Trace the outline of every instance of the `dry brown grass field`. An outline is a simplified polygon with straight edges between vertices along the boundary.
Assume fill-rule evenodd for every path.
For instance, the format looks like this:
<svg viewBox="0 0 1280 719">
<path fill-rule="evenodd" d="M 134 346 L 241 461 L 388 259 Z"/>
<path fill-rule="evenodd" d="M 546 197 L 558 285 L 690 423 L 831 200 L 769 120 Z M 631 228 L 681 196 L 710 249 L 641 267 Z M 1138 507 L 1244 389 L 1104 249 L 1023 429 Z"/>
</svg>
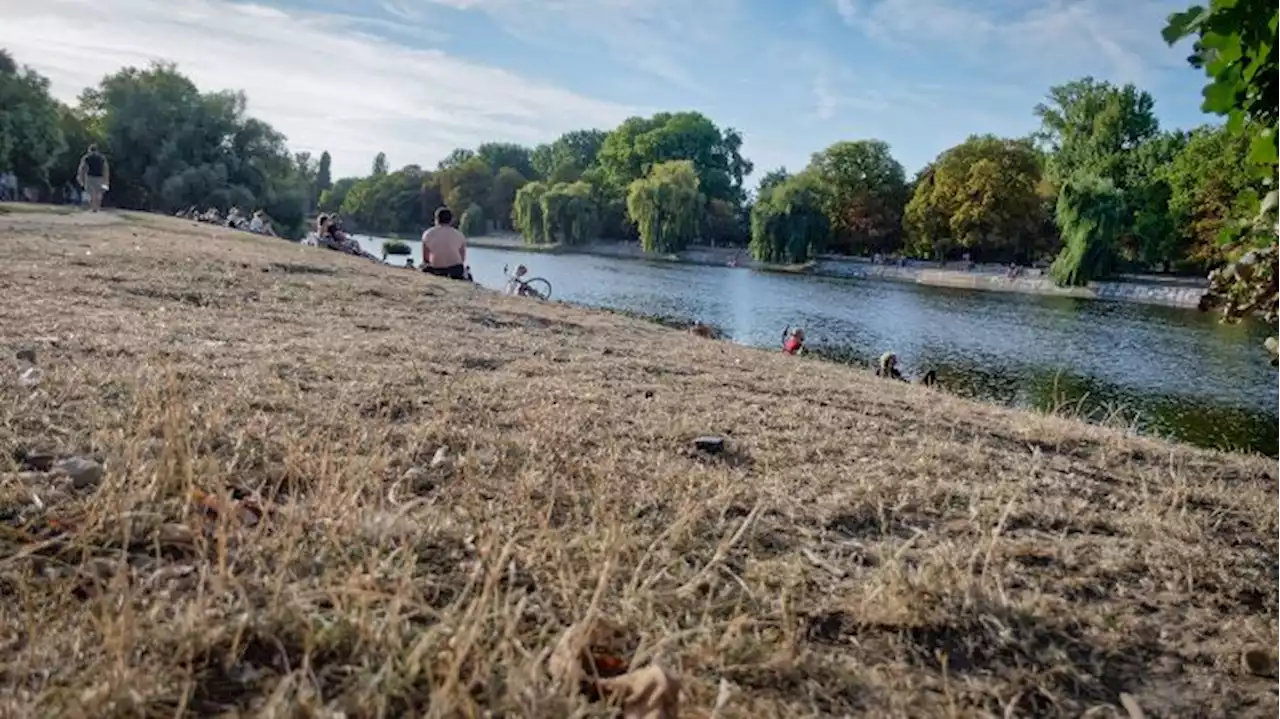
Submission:
<svg viewBox="0 0 1280 719">
<path fill-rule="evenodd" d="M 548 657 L 567 628 L 604 617 L 621 637 L 614 651 L 632 668 L 656 662 L 681 679 L 680 717 L 1275 717 L 1277 705 L 1277 466 L 1273 460 L 1194 449 L 1057 417 L 986 406 L 920 387 L 880 381 L 862 370 L 697 337 L 609 313 L 520 299 L 320 250 L 155 216 L 0 212 L 0 716 L 607 717 L 618 710 L 548 673 Z M 706 433 L 727 438 L 723 453 L 697 452 L 691 440 Z"/>
</svg>

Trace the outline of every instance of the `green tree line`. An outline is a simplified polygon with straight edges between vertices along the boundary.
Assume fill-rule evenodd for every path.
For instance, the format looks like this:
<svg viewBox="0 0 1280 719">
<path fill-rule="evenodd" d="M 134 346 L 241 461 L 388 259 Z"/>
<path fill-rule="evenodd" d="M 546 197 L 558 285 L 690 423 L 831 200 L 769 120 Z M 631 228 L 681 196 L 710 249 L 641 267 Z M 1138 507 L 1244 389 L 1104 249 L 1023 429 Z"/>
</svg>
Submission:
<svg viewBox="0 0 1280 719">
<path fill-rule="evenodd" d="M 307 153 L 290 154 L 283 136 L 266 123 L 246 115 L 244 94 L 236 92 L 202 92 L 171 64 L 154 64 L 146 69 L 126 68 L 105 77 L 98 86 L 85 89 L 74 106 L 61 103 L 50 97 L 48 80 L 28 68 L 20 68 L 8 53 L 0 50 L 0 172 L 12 172 L 23 186 L 38 188 L 42 199 L 59 199 L 75 180 L 80 158 L 92 142 L 109 154 L 112 169 L 110 199 L 116 207 L 169 213 L 192 206 L 265 210 L 282 233 L 299 234 L 318 194 L 316 181 L 329 170 L 326 157 L 316 164 Z"/>
</svg>

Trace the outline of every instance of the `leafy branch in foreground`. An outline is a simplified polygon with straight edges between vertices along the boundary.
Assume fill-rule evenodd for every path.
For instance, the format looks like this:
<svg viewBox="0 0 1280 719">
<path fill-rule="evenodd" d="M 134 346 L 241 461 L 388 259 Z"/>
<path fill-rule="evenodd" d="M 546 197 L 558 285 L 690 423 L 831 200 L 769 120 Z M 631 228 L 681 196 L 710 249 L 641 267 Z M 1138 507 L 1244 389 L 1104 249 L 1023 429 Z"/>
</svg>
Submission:
<svg viewBox="0 0 1280 719">
<path fill-rule="evenodd" d="M 1225 227 L 1220 240 L 1227 246 L 1230 263 L 1211 274 L 1211 285 L 1204 307 L 1223 306 L 1228 321 L 1256 313 L 1274 329 L 1277 325 L 1277 213 L 1276 175 L 1278 162 L 1277 142 L 1278 96 L 1280 65 L 1277 60 L 1280 11 L 1272 0 L 1212 0 L 1207 8 L 1197 5 L 1171 16 L 1162 35 L 1170 45 L 1188 37 L 1197 36 L 1189 63 L 1204 70 L 1210 79 L 1204 90 L 1203 110 L 1228 117 L 1228 132 L 1250 134 L 1249 160 L 1254 172 L 1272 187 L 1263 199 L 1249 198 L 1258 208 L 1253 220 Z M 1273 364 L 1277 362 L 1277 337 L 1274 331 L 1267 341 Z"/>
</svg>

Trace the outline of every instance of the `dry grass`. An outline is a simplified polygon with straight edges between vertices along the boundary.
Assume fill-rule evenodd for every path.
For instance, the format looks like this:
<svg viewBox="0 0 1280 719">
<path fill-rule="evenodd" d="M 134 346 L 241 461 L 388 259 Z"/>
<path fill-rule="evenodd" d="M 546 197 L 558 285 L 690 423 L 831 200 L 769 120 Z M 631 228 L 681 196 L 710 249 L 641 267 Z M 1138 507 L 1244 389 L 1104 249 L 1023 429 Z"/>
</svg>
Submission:
<svg viewBox="0 0 1280 719">
<path fill-rule="evenodd" d="M 552 683 L 543 665 L 559 633 L 594 612 L 634 629 L 636 663 L 657 657 L 683 677 L 685 717 L 709 717 L 722 679 L 733 687 L 721 717 L 886 716 L 1125 716 L 1120 694 L 1129 693 L 1149 717 L 1276 716 L 1276 682 L 1243 669 L 1242 650 L 1277 646 L 1277 479 L 1274 461 L 1185 448 L 1057 418 L 976 404 L 842 367 L 693 337 L 620 316 L 512 298 L 319 250 L 163 219 L 1 216 L 0 222 L 0 598 L 0 716 L 176 716 L 233 712 L 279 716 L 608 716 L 610 711 Z M 32 467 L 34 451 L 100 457 L 107 470 L 100 486 L 77 490 Z M 727 454 L 707 459 L 688 450 L 692 437 L 710 431 L 730 438 Z M 34 388 L 20 387 L 18 349 L 36 348 L 42 375 Z M 220 497 L 221 513 L 202 513 L 194 489 Z M 443 445 L 450 461 L 430 466 Z"/>
</svg>

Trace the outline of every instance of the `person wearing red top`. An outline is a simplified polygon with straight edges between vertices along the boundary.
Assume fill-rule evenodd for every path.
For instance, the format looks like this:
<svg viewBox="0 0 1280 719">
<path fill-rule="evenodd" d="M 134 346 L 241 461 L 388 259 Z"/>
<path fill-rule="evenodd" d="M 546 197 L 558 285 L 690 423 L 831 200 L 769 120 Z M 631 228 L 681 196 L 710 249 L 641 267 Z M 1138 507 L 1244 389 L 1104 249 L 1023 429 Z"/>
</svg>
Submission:
<svg viewBox="0 0 1280 719">
<path fill-rule="evenodd" d="M 798 328 L 793 331 L 788 328 L 784 330 L 782 350 L 785 354 L 794 355 L 798 354 L 803 350 L 804 338 L 804 332 L 802 328 Z"/>
</svg>

